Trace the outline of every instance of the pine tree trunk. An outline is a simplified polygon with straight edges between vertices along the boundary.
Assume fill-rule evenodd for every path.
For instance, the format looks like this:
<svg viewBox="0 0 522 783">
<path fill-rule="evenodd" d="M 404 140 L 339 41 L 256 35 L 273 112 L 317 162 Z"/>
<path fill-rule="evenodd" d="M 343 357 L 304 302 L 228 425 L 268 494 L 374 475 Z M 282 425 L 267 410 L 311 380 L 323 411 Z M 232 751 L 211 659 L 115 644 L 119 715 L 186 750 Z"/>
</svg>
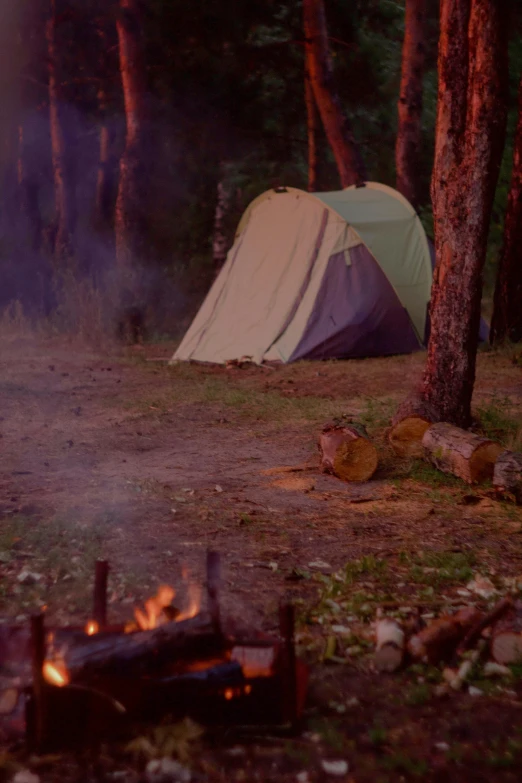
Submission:
<svg viewBox="0 0 522 783">
<path fill-rule="evenodd" d="M 522 242 L 522 80 L 520 81 L 518 119 L 514 145 L 513 166 L 505 220 L 503 245 L 499 260 L 494 299 L 494 308 L 491 325 L 490 338 L 492 344 L 500 344 L 509 339 L 517 342 L 522 339 L 522 258 L 521 254 Z"/>
<path fill-rule="evenodd" d="M 38 185 L 32 172 L 28 170 L 24 124 L 19 124 L 18 129 L 18 143 L 17 172 L 20 212 L 24 234 L 28 237 L 31 250 L 38 252 L 41 246 L 42 232 L 42 222 L 40 212 L 38 196 Z"/>
<path fill-rule="evenodd" d="M 99 83 L 97 94 L 100 123 L 99 148 L 99 159 L 96 185 L 95 208 L 95 223 L 99 230 L 106 231 L 111 227 L 113 220 L 117 186 L 117 171 L 116 160 L 113 149 L 114 143 L 114 134 L 109 121 L 109 98 L 107 90 L 107 71 L 106 54 L 109 44 L 107 33 L 103 21 L 98 25 L 98 35 L 101 47 Z"/>
<path fill-rule="evenodd" d="M 463 427 L 469 426 L 471 416 L 470 406 L 474 382 L 482 286 L 482 276 L 491 209 L 502 153 L 506 120 L 508 3 L 500 5 L 496 0 L 441 0 L 441 30 L 439 48 L 439 84 L 435 159 L 432 180 L 436 258 L 431 303 L 431 333 L 423 385 L 423 396 L 439 413 L 441 419 Z"/>
<path fill-rule="evenodd" d="M 120 0 L 120 11 L 117 21 L 121 76 L 123 89 L 126 121 L 126 139 L 125 148 L 120 160 L 119 185 L 115 213 L 115 226 L 116 256 L 118 264 L 125 267 L 143 258 L 144 252 L 145 229 L 144 166 L 143 162 L 145 125 L 145 72 L 140 34 L 138 2 L 134 0 Z"/>
<path fill-rule="evenodd" d="M 50 130 L 55 200 L 55 218 L 54 255 L 56 263 L 61 264 L 73 255 L 73 238 L 76 220 L 75 193 L 71 159 L 67 144 L 63 113 L 65 104 L 62 94 L 61 81 L 60 55 L 57 34 L 57 0 L 51 0 L 51 10 L 46 27 L 47 52 L 48 58 Z"/>
<path fill-rule="evenodd" d="M 419 154 L 421 139 L 421 124 L 424 68 L 425 62 L 425 32 L 426 0 L 406 0 L 405 17 L 405 29 L 402 53 L 402 60 L 400 94 L 398 105 L 398 126 L 395 153 L 396 165 L 396 188 L 414 205 L 418 204 L 419 192 L 418 178 L 419 164 Z"/>
<path fill-rule="evenodd" d="M 317 142 L 319 119 L 318 112 L 315 100 L 309 72 L 306 68 L 305 73 L 305 99 L 307 118 L 308 163 L 308 192 L 316 192 L 318 189 L 318 157 Z"/>
<path fill-rule="evenodd" d="M 220 180 L 217 186 L 217 198 L 214 216 L 213 237 L 213 260 L 214 268 L 218 271 L 223 265 L 227 256 L 228 239 L 226 234 L 225 225 L 226 216 L 230 208 L 231 195 L 226 183 L 226 164 L 222 162 L 220 165 Z"/>
<path fill-rule="evenodd" d="M 333 152 L 339 172 L 342 188 L 355 184 L 362 184 L 367 178 L 366 169 L 347 116 L 343 111 L 334 83 L 333 64 L 329 48 L 327 26 L 323 0 L 303 0 L 303 15 L 304 25 L 306 66 L 309 73 L 315 99 L 328 140 Z"/>
</svg>

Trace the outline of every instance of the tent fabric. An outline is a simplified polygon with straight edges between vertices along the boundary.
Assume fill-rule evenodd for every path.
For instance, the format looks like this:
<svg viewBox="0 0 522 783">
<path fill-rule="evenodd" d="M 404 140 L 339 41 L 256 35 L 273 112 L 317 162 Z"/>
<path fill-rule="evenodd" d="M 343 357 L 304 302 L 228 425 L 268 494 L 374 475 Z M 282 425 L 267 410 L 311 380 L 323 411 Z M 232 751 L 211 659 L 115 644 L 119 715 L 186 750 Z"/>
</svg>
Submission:
<svg viewBox="0 0 522 783">
<path fill-rule="evenodd" d="M 273 360 L 286 362 L 305 357 L 362 356 L 409 352 L 421 347 L 431 284 L 431 269 L 427 239 L 414 209 L 396 191 L 376 183 L 368 183 L 364 188 L 351 188 L 333 193 L 312 194 L 292 188 L 264 193 L 249 205 L 239 225 L 235 242 L 220 273 L 173 358 L 221 363 L 248 355 L 257 363 Z"/>
</svg>

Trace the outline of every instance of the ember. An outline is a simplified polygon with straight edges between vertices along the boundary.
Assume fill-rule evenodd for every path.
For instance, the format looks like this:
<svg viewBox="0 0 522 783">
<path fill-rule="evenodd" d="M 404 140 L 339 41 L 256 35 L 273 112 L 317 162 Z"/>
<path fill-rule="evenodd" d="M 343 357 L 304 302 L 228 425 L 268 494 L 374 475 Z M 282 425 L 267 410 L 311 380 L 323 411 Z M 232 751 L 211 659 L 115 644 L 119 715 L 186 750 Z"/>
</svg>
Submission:
<svg viewBox="0 0 522 783">
<path fill-rule="evenodd" d="M 43 675 L 46 681 L 50 684 L 58 687 L 62 687 L 70 683 L 69 677 L 64 663 L 57 660 L 47 661 L 43 664 Z"/>
</svg>

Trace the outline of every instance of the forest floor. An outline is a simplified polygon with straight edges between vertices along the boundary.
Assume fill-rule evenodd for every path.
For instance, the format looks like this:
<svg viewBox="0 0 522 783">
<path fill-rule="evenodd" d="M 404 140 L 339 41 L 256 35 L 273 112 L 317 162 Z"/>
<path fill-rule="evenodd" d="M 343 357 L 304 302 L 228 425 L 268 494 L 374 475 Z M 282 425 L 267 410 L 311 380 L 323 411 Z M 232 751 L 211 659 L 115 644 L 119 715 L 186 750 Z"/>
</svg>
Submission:
<svg viewBox="0 0 522 783">
<path fill-rule="evenodd" d="M 46 605 L 50 623 L 84 623 L 91 603 L 93 563 L 97 557 L 110 560 L 110 620 L 131 619 L 133 607 L 167 581 L 183 591 L 182 567 L 202 581 L 206 549 L 220 550 L 224 565 L 223 614 L 256 628 L 274 629 L 280 600 L 289 597 L 298 605 L 298 649 L 312 669 L 303 733 L 293 739 L 260 733 L 248 740 L 232 732 L 184 744 L 194 781 L 353 781 L 359 783 L 394 781 L 519 781 L 522 758 L 522 666 L 501 681 L 485 680 L 478 670 L 472 684 L 479 694 L 443 689 L 440 670 L 415 665 L 390 675 L 373 672 L 369 628 L 379 606 L 391 604 L 406 617 L 420 610 L 427 618 L 453 603 L 484 605 L 483 600 L 465 588 L 475 573 L 491 579 L 501 596 L 522 580 L 522 509 L 496 500 L 490 487 L 472 488 L 420 462 L 398 460 L 386 446 L 385 431 L 396 405 L 420 379 L 425 355 L 339 362 L 301 363 L 275 368 L 166 365 L 173 347 L 165 343 L 132 349 L 96 351 L 62 340 L 13 339 L 2 342 L 0 360 L 0 611 L 3 623 L 24 622 L 38 606 Z M 520 449 L 522 410 L 522 370 L 508 354 L 481 352 L 473 407 L 484 431 Z M 378 475 L 365 485 L 349 485 L 319 473 L 316 439 L 322 423 L 342 413 L 362 421 L 381 450 Z M 120 746 L 91 761 L 87 755 L 27 759 L 22 751 L 0 752 L 0 779 L 9 779 L 18 767 L 29 767 L 44 780 L 135 780 L 139 764 Z M 323 761 L 347 761 L 349 771 L 335 778 L 324 770 Z"/>
</svg>

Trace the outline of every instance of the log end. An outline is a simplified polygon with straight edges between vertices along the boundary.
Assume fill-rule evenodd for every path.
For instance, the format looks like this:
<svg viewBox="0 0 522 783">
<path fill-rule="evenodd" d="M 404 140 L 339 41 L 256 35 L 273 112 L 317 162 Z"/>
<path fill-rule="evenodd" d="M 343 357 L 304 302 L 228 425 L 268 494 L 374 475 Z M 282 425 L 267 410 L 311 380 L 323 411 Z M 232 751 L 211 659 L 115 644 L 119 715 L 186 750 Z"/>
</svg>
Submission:
<svg viewBox="0 0 522 783">
<path fill-rule="evenodd" d="M 481 482 L 493 479 L 494 470 L 497 459 L 504 449 L 500 444 L 493 442 L 486 442 L 475 450 L 469 461 L 469 468 L 470 478 L 473 483 L 477 482 Z"/>
<path fill-rule="evenodd" d="M 378 465 L 378 455 L 377 450 L 373 444 L 366 438 L 360 437 L 350 441 L 346 441 L 340 444 L 337 448 L 333 462 L 333 471 L 341 480 L 352 482 L 360 482 L 369 480 L 374 474 Z"/>
<path fill-rule="evenodd" d="M 422 444 L 422 439 L 427 429 L 431 426 L 431 422 L 419 416 L 412 415 L 403 419 L 396 424 L 392 426 L 388 436 L 389 441 L 395 453 L 400 457 L 415 458 L 423 457 L 424 451 Z"/>
<path fill-rule="evenodd" d="M 497 663 L 505 665 L 509 665 L 517 663 L 522 663 L 522 634 L 514 631 L 505 631 L 495 635 L 491 643 L 491 650 L 492 656 Z"/>
</svg>

